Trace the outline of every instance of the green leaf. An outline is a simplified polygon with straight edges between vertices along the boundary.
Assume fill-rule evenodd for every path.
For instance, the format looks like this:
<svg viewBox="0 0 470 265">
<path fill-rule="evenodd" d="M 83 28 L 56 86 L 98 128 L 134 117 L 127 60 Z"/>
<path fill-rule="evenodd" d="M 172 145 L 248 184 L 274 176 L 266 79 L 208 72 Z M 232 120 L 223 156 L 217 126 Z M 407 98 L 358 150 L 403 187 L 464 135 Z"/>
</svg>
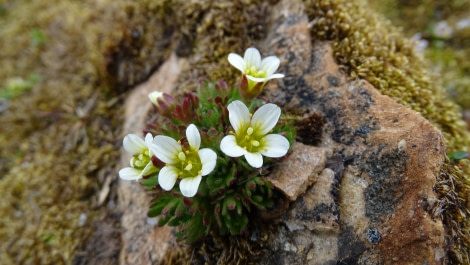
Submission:
<svg viewBox="0 0 470 265">
<path fill-rule="evenodd" d="M 448 156 L 450 160 L 459 160 L 466 159 L 470 157 L 470 153 L 465 151 L 457 151 L 455 152 L 454 152 Z"/>
<path fill-rule="evenodd" d="M 155 177 L 151 177 L 146 179 L 143 179 L 140 181 L 142 185 L 146 186 L 147 187 L 153 187 L 157 185 L 158 184 L 158 180 L 156 176 Z"/>
</svg>

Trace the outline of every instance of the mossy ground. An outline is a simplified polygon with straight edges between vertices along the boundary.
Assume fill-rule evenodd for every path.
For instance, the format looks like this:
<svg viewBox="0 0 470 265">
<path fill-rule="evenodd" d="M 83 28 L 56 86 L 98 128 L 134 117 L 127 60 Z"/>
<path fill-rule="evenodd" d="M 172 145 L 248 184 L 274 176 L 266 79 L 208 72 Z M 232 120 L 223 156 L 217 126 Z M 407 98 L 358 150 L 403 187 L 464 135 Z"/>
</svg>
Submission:
<svg viewBox="0 0 470 265">
<path fill-rule="evenodd" d="M 15 76 L 27 81 L 32 76 L 39 77 L 29 89 L 0 102 L 7 109 L 0 112 L 0 189 L 2 196 L 0 207 L 0 264 L 112 264 L 117 262 L 119 247 L 119 214 L 113 206 L 115 201 L 114 185 L 119 158 L 122 100 L 128 88 L 143 80 L 164 61 L 172 49 L 182 56 L 195 55 L 190 59 L 191 70 L 181 75 L 178 80 L 179 87 L 184 90 L 193 90 L 203 80 L 193 80 L 196 75 L 215 80 L 219 78 L 234 79 L 236 72 L 228 66 L 225 57 L 228 52 L 240 52 L 266 37 L 266 18 L 274 1 L 168 1 L 70 1 L 0 1 L 0 70 L 0 86 L 4 88 Z M 336 0 L 305 1 L 313 33 L 319 38 L 333 41 L 337 60 L 355 77 L 365 78 L 383 93 L 423 115 L 444 132 L 449 150 L 468 150 L 470 143 L 469 134 L 460 116 L 460 109 L 445 92 L 449 90 L 461 107 L 469 108 L 469 29 L 462 31 L 451 39 L 437 40 L 425 54 L 434 64 L 430 64 L 414 51 L 414 44 L 406 39 L 403 34 L 379 15 L 370 11 L 375 2 Z M 459 206 L 447 211 L 446 220 L 457 220 L 458 224 L 450 228 L 449 237 L 461 239 L 452 252 L 456 263 L 469 251 L 468 222 L 470 172 L 467 164 L 454 165 L 447 162 L 437 188 L 443 202 L 459 202 Z M 406 1 L 389 0 L 382 10 L 398 25 L 410 30 L 405 34 L 421 31 L 440 19 L 449 19 L 450 23 L 468 15 L 469 9 L 467 1 L 454 0 L 450 6 L 445 1 L 421 1 L 419 7 L 403 5 Z M 87 243 L 113 236 L 115 241 L 93 249 Z M 103 204 L 99 197 L 109 185 L 111 192 Z M 412 13 L 413 8 L 422 13 Z"/>
<path fill-rule="evenodd" d="M 116 193 L 113 187 L 116 181 L 118 161 L 120 156 L 123 92 L 130 86 L 145 79 L 164 59 L 167 40 L 160 40 L 162 35 L 158 30 L 150 31 L 149 27 L 162 22 L 149 2 L 117 1 L 20 1 L 0 1 L 0 59 L 0 86 L 3 92 L 9 90 L 18 92 L 6 94 L 0 102 L 4 108 L 0 114 L 0 189 L 2 196 L 0 203 L 0 264 L 99 264 L 116 264 L 120 246 L 119 217 L 116 211 Z M 35 77 L 34 83 L 24 90 L 12 89 L 12 80 L 28 80 L 31 75 Z M 88 240 L 94 243 L 92 248 L 87 244 Z M 142 31 L 151 32 L 143 36 Z"/>
</svg>

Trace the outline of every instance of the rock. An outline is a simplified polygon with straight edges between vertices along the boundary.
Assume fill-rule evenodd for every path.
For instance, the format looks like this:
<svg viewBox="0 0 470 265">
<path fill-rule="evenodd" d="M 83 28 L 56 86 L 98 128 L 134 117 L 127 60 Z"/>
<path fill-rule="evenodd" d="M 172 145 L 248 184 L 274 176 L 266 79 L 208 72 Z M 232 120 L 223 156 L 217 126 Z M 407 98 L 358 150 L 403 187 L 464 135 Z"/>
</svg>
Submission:
<svg viewBox="0 0 470 265">
<path fill-rule="evenodd" d="M 168 248 L 173 247 L 176 243 L 170 227 L 158 227 L 156 219 L 147 217 L 148 206 L 151 198 L 146 194 L 142 186 L 137 182 L 124 181 L 120 180 L 119 185 L 119 206 L 122 211 L 122 217 L 121 222 L 122 230 L 122 248 L 120 256 L 120 264 L 154 264 L 158 261 L 162 261 Z M 171 93 L 173 89 L 173 84 L 181 69 L 185 61 L 184 59 L 178 58 L 173 54 L 148 81 L 135 88 L 129 95 L 126 100 L 125 122 L 124 127 L 123 136 L 132 133 L 141 136 L 145 127 L 147 115 L 152 107 L 147 95 L 151 92 L 157 90 L 167 93 Z M 131 156 L 123 150 L 121 160 L 122 167 L 127 167 Z"/>
<path fill-rule="evenodd" d="M 396 103 L 388 97 L 382 95 L 365 80 L 350 80 L 340 70 L 334 59 L 331 44 L 312 40 L 309 34 L 307 17 L 300 7 L 284 0 L 272 14 L 279 14 L 271 19 L 276 22 L 266 42 L 266 50 L 274 51 L 281 60 L 281 72 L 287 76 L 279 82 L 270 82 L 264 98 L 276 103 L 293 112 L 313 113 L 324 117 L 321 141 L 316 148 L 329 148 L 333 150 L 324 170 L 304 195 L 298 197 L 283 216 L 281 224 L 270 237 L 261 264 L 443 264 L 445 257 L 444 229 L 441 220 L 434 220 L 430 214 L 433 203 L 437 200 L 433 187 L 445 156 L 443 135 L 419 114 Z M 283 163 L 283 171 L 299 169 Z"/>
<path fill-rule="evenodd" d="M 312 183 L 316 181 L 318 175 L 323 169 L 326 163 L 326 156 L 327 150 L 323 148 L 319 148 L 305 145 L 301 143 L 295 143 L 292 149 L 293 151 L 270 176 L 269 179 L 273 186 L 282 192 L 289 200 L 294 201 L 299 195 L 303 194 Z"/>
<path fill-rule="evenodd" d="M 442 221 L 433 218 L 430 213 L 437 198 L 432 190 L 445 156 L 443 135 L 418 113 L 408 109 L 381 94 L 366 81 L 359 79 L 352 80 L 340 70 L 334 59 L 330 43 L 312 39 L 303 5 L 300 1 L 280 1 L 271 12 L 272 27 L 262 49 L 280 57 L 281 65 L 279 71 L 287 77 L 268 83 L 263 99 L 282 105 L 284 112 L 295 114 L 305 118 L 320 117 L 323 122 L 314 127 L 304 127 L 299 135 L 301 143 L 296 143 L 292 154 L 280 164 L 270 177 L 271 182 L 292 202 L 281 216 L 263 247 L 258 264 L 443 264 L 446 260 L 445 254 L 446 246 Z M 145 219 L 148 199 L 136 183 L 121 182 L 122 206 L 125 210 L 123 220 L 123 237 L 124 247 L 121 254 L 122 264 L 146 264 L 164 262 L 163 254 L 174 242 L 170 229 L 155 227 Z M 130 96 L 129 101 L 136 102 L 135 107 L 140 107 L 138 118 L 134 117 L 135 109 L 128 112 L 127 132 L 142 131 L 146 113 L 150 107 L 140 106 L 145 100 L 146 92 L 134 99 Z M 181 68 L 181 61 L 173 57 L 158 71 L 156 80 L 165 80 L 166 76 L 175 77 Z M 160 86 L 158 90 L 170 92 L 172 79 L 165 85 Z M 177 66 L 172 74 L 164 74 L 172 64 Z M 128 157 L 122 162 L 127 164 Z"/>
</svg>

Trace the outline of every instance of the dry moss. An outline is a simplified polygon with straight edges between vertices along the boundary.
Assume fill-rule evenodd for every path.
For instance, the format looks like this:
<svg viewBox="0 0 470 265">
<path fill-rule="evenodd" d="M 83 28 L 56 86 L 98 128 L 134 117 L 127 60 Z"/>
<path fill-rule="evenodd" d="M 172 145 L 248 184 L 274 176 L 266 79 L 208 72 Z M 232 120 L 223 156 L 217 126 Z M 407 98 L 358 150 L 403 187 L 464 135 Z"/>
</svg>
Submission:
<svg viewBox="0 0 470 265">
<path fill-rule="evenodd" d="M 238 74 L 229 64 L 226 57 L 229 52 L 241 52 L 266 36 L 268 28 L 265 21 L 270 11 L 270 6 L 277 1 L 257 1 L 247 0 L 225 1 L 210 0 L 186 1 L 174 1 L 175 6 L 179 6 L 176 19 L 180 23 L 181 41 L 179 47 L 189 52 L 186 56 L 192 53 L 198 55 L 190 57 L 191 68 L 179 76 L 177 86 L 186 91 L 195 90 L 203 80 L 217 80 L 222 78 L 226 80 L 234 80 Z"/>
</svg>

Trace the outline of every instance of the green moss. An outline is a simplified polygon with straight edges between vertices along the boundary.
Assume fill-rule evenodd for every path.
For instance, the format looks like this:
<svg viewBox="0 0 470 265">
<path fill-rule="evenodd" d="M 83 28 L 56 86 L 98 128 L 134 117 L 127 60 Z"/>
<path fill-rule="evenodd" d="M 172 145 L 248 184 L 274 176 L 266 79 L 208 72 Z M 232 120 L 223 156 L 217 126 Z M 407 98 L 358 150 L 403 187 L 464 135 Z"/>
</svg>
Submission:
<svg viewBox="0 0 470 265">
<path fill-rule="evenodd" d="M 121 120 L 120 101 L 106 82 L 108 74 L 105 67 L 108 61 L 109 47 L 117 46 L 127 28 L 127 17 L 121 13 L 123 2 L 103 1 L 99 3 L 68 1 L 45 2 L 38 1 L 12 1 L 2 5 L 5 11 L 0 18 L 0 34 L 4 41 L 0 42 L 0 69 L 0 84 L 5 85 L 7 108 L 0 113 L 1 132 L 0 137 L 0 189 L 2 196 L 0 203 L 0 258 L 2 264 L 70 264 L 93 230 L 95 219 L 104 208 L 96 208 L 97 193 L 107 177 L 115 176 L 114 165 L 119 159 L 118 143 Z M 42 78 L 27 83 L 30 73 L 37 73 Z M 20 87 L 11 82 L 16 76 L 23 77 Z M 84 223 L 79 222 L 81 216 L 86 216 L 88 220 Z"/>
</svg>

